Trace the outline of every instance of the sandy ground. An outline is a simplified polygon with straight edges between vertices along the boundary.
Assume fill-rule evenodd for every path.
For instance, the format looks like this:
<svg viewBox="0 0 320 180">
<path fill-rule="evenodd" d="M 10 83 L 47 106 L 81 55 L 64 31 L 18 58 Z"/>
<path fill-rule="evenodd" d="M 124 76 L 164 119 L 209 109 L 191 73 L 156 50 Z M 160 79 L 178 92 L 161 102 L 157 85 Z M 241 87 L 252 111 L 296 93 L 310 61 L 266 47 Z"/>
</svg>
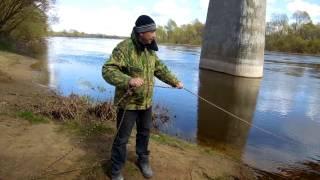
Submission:
<svg viewBox="0 0 320 180">
<path fill-rule="evenodd" d="M 67 152 L 74 148 L 74 150 L 60 161 L 50 168 L 52 174 L 83 167 L 91 167 L 97 159 L 108 158 L 109 151 L 112 137 L 106 136 L 94 138 L 81 144 L 77 143 L 80 139 L 72 134 L 59 131 L 62 125 L 57 123 L 51 122 L 43 124 L 32 124 L 18 117 L 17 113 L 25 107 L 31 106 L 35 107 L 45 98 L 55 98 L 47 87 L 40 84 L 45 84 L 49 79 L 47 73 L 46 66 L 41 66 L 41 60 L 39 60 L 0 51 L 0 179 L 31 179 L 37 177 L 53 162 Z M 167 180 L 176 179 L 255 179 L 252 171 L 244 165 L 221 154 L 212 151 L 208 152 L 194 145 L 169 145 L 152 139 L 150 144 L 151 156 L 151 162 L 155 175 L 153 179 Z M 98 163 L 99 168 L 95 171 L 82 170 L 56 175 L 46 176 L 46 179 L 108 179 L 104 172 L 106 168 Z M 123 172 L 126 179 L 143 179 L 143 178 L 134 164 L 135 159 L 134 146 L 134 137 L 133 135 L 128 146 L 129 152 L 128 161 Z"/>
</svg>

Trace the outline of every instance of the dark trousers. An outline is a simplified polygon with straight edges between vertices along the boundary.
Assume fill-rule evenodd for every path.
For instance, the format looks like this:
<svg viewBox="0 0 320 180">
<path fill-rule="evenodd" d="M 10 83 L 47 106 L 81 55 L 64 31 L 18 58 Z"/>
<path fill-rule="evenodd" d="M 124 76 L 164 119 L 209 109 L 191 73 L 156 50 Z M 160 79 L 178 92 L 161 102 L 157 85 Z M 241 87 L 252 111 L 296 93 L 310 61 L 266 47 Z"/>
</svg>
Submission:
<svg viewBox="0 0 320 180">
<path fill-rule="evenodd" d="M 150 130 L 152 123 L 152 108 L 144 110 L 127 110 L 119 109 L 117 113 L 117 127 L 119 130 L 113 143 L 111 154 L 111 173 L 115 175 L 119 173 L 125 163 L 127 156 L 127 144 L 132 130 L 135 123 L 137 128 L 136 141 L 136 154 L 140 157 L 148 157 L 149 152 L 148 150 L 148 146 L 150 134 Z M 120 127 L 120 122 L 123 117 L 123 119 Z"/>
</svg>

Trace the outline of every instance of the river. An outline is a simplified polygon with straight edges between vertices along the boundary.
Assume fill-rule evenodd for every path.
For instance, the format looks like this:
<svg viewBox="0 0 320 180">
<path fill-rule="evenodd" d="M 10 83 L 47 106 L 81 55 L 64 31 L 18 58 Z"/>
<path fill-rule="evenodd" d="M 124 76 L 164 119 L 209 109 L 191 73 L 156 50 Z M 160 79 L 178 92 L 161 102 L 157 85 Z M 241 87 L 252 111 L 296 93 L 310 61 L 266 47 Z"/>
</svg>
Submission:
<svg viewBox="0 0 320 180">
<path fill-rule="evenodd" d="M 247 121 L 250 125 L 225 113 L 183 90 L 154 88 L 154 107 L 158 105 L 167 109 L 171 120 L 168 125 L 161 128 L 162 132 L 205 146 L 221 151 L 242 161 L 255 168 L 270 172 L 277 172 L 281 169 L 293 167 L 298 168 L 302 166 L 304 162 L 320 162 L 320 57 L 265 52 L 264 75 L 262 79 L 253 79 L 237 77 L 206 70 L 198 69 L 201 48 L 195 47 L 160 45 L 158 53 L 159 58 L 171 69 L 184 84 L 186 88 Z M 64 95 L 73 93 L 90 96 L 92 99 L 101 101 L 113 99 L 114 87 L 107 84 L 101 76 L 101 67 L 110 55 L 113 49 L 121 40 L 108 39 L 52 37 L 48 39 L 48 52 L 49 86 Z M 166 84 L 157 80 L 157 84 L 162 86 Z"/>
</svg>

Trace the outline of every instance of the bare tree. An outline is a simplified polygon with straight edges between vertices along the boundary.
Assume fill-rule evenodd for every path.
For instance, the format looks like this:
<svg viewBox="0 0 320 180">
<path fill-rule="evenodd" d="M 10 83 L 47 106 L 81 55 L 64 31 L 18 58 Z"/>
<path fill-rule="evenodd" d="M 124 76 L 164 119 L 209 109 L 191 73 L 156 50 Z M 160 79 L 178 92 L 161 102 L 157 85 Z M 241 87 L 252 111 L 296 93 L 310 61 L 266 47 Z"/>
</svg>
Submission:
<svg viewBox="0 0 320 180">
<path fill-rule="evenodd" d="M 292 19 L 294 19 L 295 23 L 293 23 L 294 30 L 297 31 L 305 24 L 312 23 L 312 21 L 309 15 L 306 11 L 297 11 L 292 15 Z"/>
<path fill-rule="evenodd" d="M 282 35 L 288 33 L 289 25 L 289 20 L 286 14 L 273 14 L 272 17 L 271 22 L 267 24 L 267 28 L 268 28 L 274 32 L 271 33 L 277 32 L 281 34 Z"/>
<path fill-rule="evenodd" d="M 46 19 L 47 17 L 46 13 L 51 6 L 51 5 L 55 3 L 55 0 L 1 0 L 0 5 L 0 35 L 3 34 L 8 34 L 14 30 L 19 24 L 23 22 L 25 18 L 27 18 L 31 11 L 37 11 L 39 15 Z"/>
</svg>

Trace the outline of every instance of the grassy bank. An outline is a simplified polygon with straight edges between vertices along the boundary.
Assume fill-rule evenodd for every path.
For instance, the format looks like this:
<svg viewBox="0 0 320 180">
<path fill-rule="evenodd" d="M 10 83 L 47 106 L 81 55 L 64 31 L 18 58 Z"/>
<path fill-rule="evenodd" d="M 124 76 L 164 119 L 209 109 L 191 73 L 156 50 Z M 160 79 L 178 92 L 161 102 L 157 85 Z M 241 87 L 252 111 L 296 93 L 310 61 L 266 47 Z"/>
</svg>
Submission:
<svg viewBox="0 0 320 180">
<path fill-rule="evenodd" d="M 86 179 L 99 179 L 109 172 L 110 163 L 109 158 L 112 141 L 116 132 L 115 125 L 115 110 L 111 103 L 93 103 L 87 100 L 87 98 L 74 95 L 66 97 L 56 95 L 47 99 L 42 103 L 37 106 L 20 107 L 16 115 L 18 118 L 23 119 L 34 125 L 41 123 L 52 123 L 60 125 L 57 132 L 67 134 L 75 138 L 77 143 L 84 149 L 87 155 L 82 157 L 86 163 L 79 170 L 80 176 Z M 218 178 L 227 179 L 235 179 L 239 178 L 252 179 L 253 175 L 249 168 L 244 165 L 239 161 L 208 148 L 201 147 L 187 142 L 174 137 L 162 134 L 155 127 L 152 133 L 150 142 L 151 152 L 157 156 L 152 156 L 153 165 L 159 169 L 163 169 L 168 166 L 171 168 L 177 166 L 179 171 L 178 177 L 184 177 L 187 179 L 197 178 L 204 179 L 202 178 L 214 179 Z M 135 158 L 134 151 L 135 137 L 133 134 L 129 143 L 129 158 L 124 171 L 125 176 L 129 176 L 136 180 L 141 178 L 139 171 L 134 164 Z M 172 170 L 165 169 L 169 171 L 158 175 L 161 179 L 173 173 Z M 219 163 L 223 162 L 225 167 L 221 169 L 215 169 L 217 164 L 217 158 L 219 159 Z M 165 115 L 154 114 L 153 119 L 154 123 L 160 117 Z M 185 170 L 189 171 L 191 167 L 191 174 L 182 173 Z M 238 174 L 240 170 L 247 172 L 243 174 Z M 178 162 L 172 162 L 172 157 Z M 157 163 L 167 164 L 160 166 Z M 52 174 L 46 174 L 49 178 Z M 64 171 L 58 173 L 69 173 Z"/>
<path fill-rule="evenodd" d="M 0 86 L 5 88 L 0 88 L 0 150 L 0 159 L 5 160 L 0 162 L 0 179 L 22 179 L 41 175 L 51 179 L 105 179 L 110 161 L 110 151 L 113 137 L 115 133 L 115 109 L 110 102 L 94 103 L 89 98 L 72 95 L 68 97 L 59 96 L 43 85 L 39 87 L 38 76 L 45 76 L 43 68 L 31 68 L 40 60 L 5 52 L 0 52 Z M 191 179 L 238 178 L 253 179 L 253 172 L 245 165 L 240 162 L 215 151 L 197 146 L 160 133 L 155 128 L 150 141 L 151 163 L 155 172 L 155 179 Z M 133 132 L 128 145 L 128 159 L 124 171 L 124 175 L 133 179 L 143 179 L 138 169 L 134 164 L 136 158 L 135 151 L 135 137 Z M 167 119 L 160 107 L 159 114 L 154 114 L 154 119 L 158 119 L 160 123 L 165 123 Z M 19 169 L 15 168 L 16 162 L 20 164 Z M 155 127 L 162 125 L 155 123 Z M 71 173 L 62 173 L 69 170 Z M 52 165 L 57 159 L 61 159 Z"/>
</svg>

